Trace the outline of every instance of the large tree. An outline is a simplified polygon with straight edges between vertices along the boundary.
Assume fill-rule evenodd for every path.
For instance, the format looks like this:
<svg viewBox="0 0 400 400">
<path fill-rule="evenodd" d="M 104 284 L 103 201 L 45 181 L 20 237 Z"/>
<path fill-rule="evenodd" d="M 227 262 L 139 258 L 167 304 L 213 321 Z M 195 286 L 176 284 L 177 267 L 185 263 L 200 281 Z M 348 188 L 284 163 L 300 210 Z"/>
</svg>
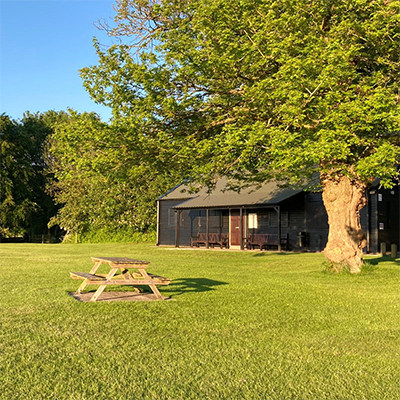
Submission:
<svg viewBox="0 0 400 400">
<path fill-rule="evenodd" d="M 111 35 L 120 37 L 124 43 L 104 50 L 95 42 L 100 64 L 81 71 L 85 86 L 95 100 L 113 107 L 115 121 L 139 124 L 146 135 L 158 141 L 165 154 L 173 154 L 180 164 L 193 166 L 191 177 L 209 184 L 221 174 L 233 179 L 263 181 L 271 179 L 285 180 L 294 185 L 315 173 L 319 173 L 330 227 L 325 256 L 334 264 L 350 266 L 352 272 L 360 272 L 365 237 L 359 223 L 359 212 L 366 203 L 365 191 L 375 177 L 381 178 L 381 184 L 389 188 L 398 176 L 400 107 L 400 2 L 395 0 L 147 0 L 117 0 L 115 22 L 105 26 Z"/>
<path fill-rule="evenodd" d="M 46 146 L 47 138 L 51 135 L 54 123 L 65 117 L 63 112 L 47 111 L 49 112 L 32 114 L 27 111 L 21 120 L 14 120 L 4 114 L 0 116 L 0 144 L 1 166 L 0 170 L 1 180 L 0 203 L 0 235 L 4 237 L 37 234 L 42 234 L 48 231 L 47 224 L 52 216 L 56 213 L 56 207 L 50 196 L 46 192 L 46 187 L 49 177 L 46 171 Z"/>
<path fill-rule="evenodd" d="M 51 221 L 51 225 L 57 224 L 69 232 L 92 234 L 99 231 L 114 233 L 122 230 L 128 235 L 135 232 L 146 232 L 155 228 L 156 218 L 155 199 L 165 192 L 176 179 L 173 171 L 163 168 L 158 160 L 157 151 L 158 147 L 153 144 L 153 140 L 140 133 L 135 126 L 126 124 L 122 127 L 116 123 L 112 125 L 102 122 L 95 113 L 80 113 L 70 110 L 67 121 L 58 124 L 50 140 L 51 170 L 55 177 L 50 189 L 56 202 L 62 206 L 57 214 Z"/>
</svg>

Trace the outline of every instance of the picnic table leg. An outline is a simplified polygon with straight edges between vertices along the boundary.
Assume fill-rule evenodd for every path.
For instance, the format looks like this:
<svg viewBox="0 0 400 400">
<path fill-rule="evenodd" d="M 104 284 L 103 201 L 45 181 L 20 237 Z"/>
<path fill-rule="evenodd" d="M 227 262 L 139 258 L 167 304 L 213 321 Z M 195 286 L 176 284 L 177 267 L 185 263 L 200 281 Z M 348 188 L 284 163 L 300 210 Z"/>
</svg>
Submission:
<svg viewBox="0 0 400 400">
<path fill-rule="evenodd" d="M 162 298 L 162 296 L 155 284 L 149 284 L 149 286 L 153 292 L 155 294 L 156 298 Z M 138 270 L 146 280 L 152 280 L 152 279 L 144 269 L 138 269 Z"/>
<path fill-rule="evenodd" d="M 102 293 L 107 285 L 100 285 L 90 300 L 91 302 L 95 302 Z M 107 281 L 111 280 L 112 278 L 118 270 L 120 268 L 116 267 L 112 267 L 106 278 Z"/>
<path fill-rule="evenodd" d="M 77 290 L 76 294 L 81 294 L 83 290 L 84 290 L 87 285 L 87 279 L 85 279 L 82 283 Z M 92 268 L 90 272 L 90 274 L 93 274 L 93 276 L 101 264 L 101 262 L 96 262 L 94 266 Z"/>
<path fill-rule="evenodd" d="M 96 262 L 89 273 L 91 274 L 95 274 L 97 270 L 100 266 L 102 262 L 101 261 L 97 261 L 99 262 Z"/>
<path fill-rule="evenodd" d="M 83 290 L 84 290 L 87 285 L 87 279 L 85 279 L 81 284 L 78 289 L 77 288 L 76 294 L 81 294 Z"/>
<path fill-rule="evenodd" d="M 126 269 L 121 268 L 121 273 L 123 276 L 124 280 L 130 283 L 134 283 L 134 279 L 130 272 Z M 134 287 L 134 292 L 138 293 L 140 292 L 138 288 L 136 287 Z"/>
</svg>

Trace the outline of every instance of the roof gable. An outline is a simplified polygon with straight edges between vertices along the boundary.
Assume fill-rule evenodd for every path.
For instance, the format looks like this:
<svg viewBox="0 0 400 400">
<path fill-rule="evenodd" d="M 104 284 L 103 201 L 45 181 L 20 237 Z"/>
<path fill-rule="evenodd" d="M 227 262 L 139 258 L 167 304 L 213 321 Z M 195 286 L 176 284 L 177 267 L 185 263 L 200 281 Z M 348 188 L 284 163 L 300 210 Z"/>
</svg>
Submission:
<svg viewBox="0 0 400 400">
<path fill-rule="evenodd" d="M 189 187 L 183 182 L 172 189 L 163 195 L 158 198 L 157 201 L 164 200 L 177 200 L 182 199 L 182 200 L 191 198 L 196 197 L 197 194 L 190 193 L 189 191 Z"/>
</svg>

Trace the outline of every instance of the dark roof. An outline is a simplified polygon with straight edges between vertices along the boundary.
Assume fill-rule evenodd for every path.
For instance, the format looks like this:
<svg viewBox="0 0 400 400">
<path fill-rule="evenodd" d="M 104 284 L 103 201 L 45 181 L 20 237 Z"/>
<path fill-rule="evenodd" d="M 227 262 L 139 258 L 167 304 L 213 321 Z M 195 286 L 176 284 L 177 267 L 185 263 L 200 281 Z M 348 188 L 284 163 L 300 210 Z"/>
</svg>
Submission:
<svg viewBox="0 0 400 400">
<path fill-rule="evenodd" d="M 239 192 L 226 189 L 227 181 L 222 179 L 216 183 L 215 189 L 208 193 L 206 188 L 201 189 L 198 193 L 191 194 L 187 191 L 182 194 L 182 190 L 189 189 L 183 185 L 170 192 L 162 198 L 164 200 L 185 198 L 187 199 L 173 208 L 177 209 L 212 208 L 219 208 L 243 206 L 248 206 L 275 205 L 303 191 L 305 188 L 299 188 L 283 187 L 276 182 L 271 182 L 258 186 L 251 186 L 243 189 Z"/>
<path fill-rule="evenodd" d="M 163 195 L 158 198 L 157 201 L 162 200 L 174 200 L 183 199 L 181 200 L 192 198 L 196 195 L 192 193 L 189 193 L 189 187 L 185 185 L 185 181 L 172 189 Z"/>
</svg>

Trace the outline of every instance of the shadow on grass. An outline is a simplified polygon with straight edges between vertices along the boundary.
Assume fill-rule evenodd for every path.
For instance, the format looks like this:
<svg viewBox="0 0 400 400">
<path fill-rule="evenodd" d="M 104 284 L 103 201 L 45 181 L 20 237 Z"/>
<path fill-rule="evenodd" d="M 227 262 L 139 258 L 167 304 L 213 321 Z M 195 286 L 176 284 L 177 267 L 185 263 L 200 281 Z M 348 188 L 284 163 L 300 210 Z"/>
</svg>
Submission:
<svg viewBox="0 0 400 400">
<path fill-rule="evenodd" d="M 174 279 L 162 292 L 166 292 L 170 291 L 175 293 L 175 295 L 180 295 L 185 293 L 196 292 L 203 292 L 207 291 L 216 290 L 216 286 L 226 285 L 229 283 L 225 282 L 217 281 L 204 278 L 180 278 L 178 279 Z"/>
<path fill-rule="evenodd" d="M 379 256 L 381 257 L 373 258 L 364 258 L 364 261 L 367 263 L 375 266 L 381 264 L 379 263 L 388 262 L 395 262 L 399 263 L 399 259 L 398 258 L 396 259 L 391 258 L 391 256 Z"/>
<path fill-rule="evenodd" d="M 217 281 L 204 278 L 178 278 L 180 279 L 175 279 L 167 286 L 159 286 L 158 289 L 161 290 L 162 294 L 167 294 L 167 296 L 170 292 L 174 296 L 181 295 L 187 293 L 203 292 L 208 291 L 216 290 L 216 286 L 226 285 L 229 283 L 225 282 Z M 104 292 L 127 292 L 132 291 L 132 286 L 122 286 L 114 285 L 105 288 Z M 91 286 L 86 288 L 84 292 L 87 293 L 93 293 L 98 289 Z M 140 291 L 144 293 L 149 293 L 150 289 L 145 285 L 139 287 Z M 68 294 L 75 293 L 71 291 L 68 291 Z"/>
<path fill-rule="evenodd" d="M 260 257 L 273 255 L 280 256 L 297 256 L 301 254 L 320 254 L 317 252 L 308 252 L 304 251 L 292 252 L 289 251 L 281 252 L 265 250 L 264 250 L 253 254 L 253 257 Z"/>
</svg>

